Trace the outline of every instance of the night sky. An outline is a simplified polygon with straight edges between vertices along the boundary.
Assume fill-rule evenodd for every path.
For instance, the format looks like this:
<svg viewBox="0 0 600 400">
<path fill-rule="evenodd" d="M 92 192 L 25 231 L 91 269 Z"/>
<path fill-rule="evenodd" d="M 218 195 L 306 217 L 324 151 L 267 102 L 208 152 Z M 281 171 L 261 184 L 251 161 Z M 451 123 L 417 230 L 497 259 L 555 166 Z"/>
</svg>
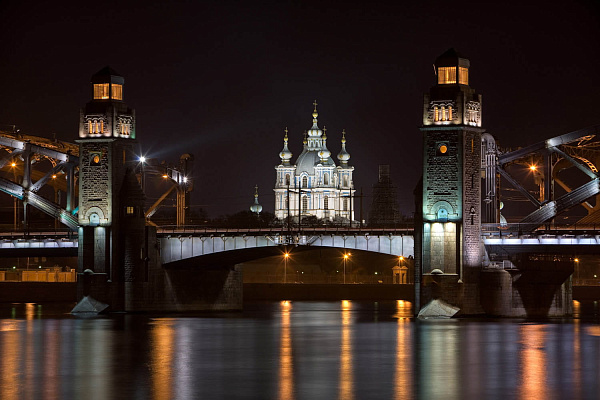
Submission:
<svg viewBox="0 0 600 400">
<path fill-rule="evenodd" d="M 78 137 L 79 108 L 91 99 L 90 76 L 108 64 L 125 77 L 124 97 L 127 104 L 137 110 L 137 137 L 146 156 L 174 162 L 185 152 L 195 155 L 193 207 L 203 207 L 211 217 L 248 209 L 252 203 L 255 183 L 259 185 L 260 201 L 266 211 L 273 211 L 275 171 L 286 125 L 290 129 L 290 148 L 295 158 L 301 153 L 303 132 L 311 127 L 312 101 L 317 99 L 320 127 L 327 126 L 328 146 L 334 158 L 340 150 L 341 129 L 346 129 L 351 165 L 355 166 L 355 188 L 365 192 L 365 212 L 370 204 L 371 187 L 377 180 L 378 164 L 390 164 L 393 182 L 398 186 L 401 209 L 406 214 L 413 212 L 413 190 L 421 174 L 421 141 L 422 95 L 436 82 L 432 66 L 435 58 L 452 46 L 471 61 L 470 85 L 483 95 L 483 126 L 500 141 L 501 146 L 522 146 L 588 126 L 600 124 L 600 7 L 597 1 L 550 2 L 505 1 L 489 5 L 478 2 L 338 2 L 334 3 L 199 1 L 141 2 L 105 1 L 68 3 L 13 1 L 0 2 L 2 57 L 0 64 L 0 129 L 15 124 L 23 133 L 72 141 Z"/>
</svg>

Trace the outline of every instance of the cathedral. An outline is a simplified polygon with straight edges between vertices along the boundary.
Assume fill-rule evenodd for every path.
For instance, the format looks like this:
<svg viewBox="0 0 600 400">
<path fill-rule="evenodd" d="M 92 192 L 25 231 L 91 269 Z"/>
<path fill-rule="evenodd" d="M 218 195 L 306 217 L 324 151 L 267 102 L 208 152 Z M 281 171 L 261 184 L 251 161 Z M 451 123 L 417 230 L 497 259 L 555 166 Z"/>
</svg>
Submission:
<svg viewBox="0 0 600 400">
<path fill-rule="evenodd" d="M 279 155 L 281 162 L 276 168 L 277 174 L 275 188 L 275 215 L 277 219 L 284 221 L 289 220 L 297 221 L 307 217 L 315 217 L 319 220 L 343 223 L 348 223 L 354 220 L 354 200 L 353 167 L 348 164 L 351 155 L 346 151 L 346 144 L 345 131 L 342 132 L 341 149 L 337 157 L 339 165 L 335 164 L 326 145 L 326 129 L 321 130 L 318 125 L 317 101 L 314 101 L 313 125 L 305 134 L 303 142 L 303 149 L 293 165 L 291 162 L 292 154 L 288 147 L 288 131 L 286 127 L 283 148 Z"/>
</svg>

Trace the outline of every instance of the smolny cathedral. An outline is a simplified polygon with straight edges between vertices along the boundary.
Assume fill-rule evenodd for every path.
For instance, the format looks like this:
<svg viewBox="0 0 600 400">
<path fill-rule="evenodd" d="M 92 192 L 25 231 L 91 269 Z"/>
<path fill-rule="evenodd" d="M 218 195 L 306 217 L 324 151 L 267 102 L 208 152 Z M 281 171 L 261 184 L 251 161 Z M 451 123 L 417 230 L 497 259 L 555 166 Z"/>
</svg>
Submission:
<svg viewBox="0 0 600 400">
<path fill-rule="evenodd" d="M 275 217 L 282 221 L 297 221 L 309 217 L 315 217 L 319 220 L 340 223 L 354 221 L 354 196 L 353 173 L 354 167 L 349 165 L 350 155 L 346 149 L 345 131 L 342 132 L 341 149 L 337 156 L 339 166 L 335 163 L 327 146 L 326 128 L 320 129 L 318 125 L 317 104 L 315 100 L 314 106 L 312 127 L 304 134 L 303 148 L 295 163 L 291 162 L 293 155 L 288 146 L 288 131 L 286 127 L 283 148 L 279 155 L 281 163 L 275 167 L 277 176 L 274 190 L 275 194 Z"/>
</svg>

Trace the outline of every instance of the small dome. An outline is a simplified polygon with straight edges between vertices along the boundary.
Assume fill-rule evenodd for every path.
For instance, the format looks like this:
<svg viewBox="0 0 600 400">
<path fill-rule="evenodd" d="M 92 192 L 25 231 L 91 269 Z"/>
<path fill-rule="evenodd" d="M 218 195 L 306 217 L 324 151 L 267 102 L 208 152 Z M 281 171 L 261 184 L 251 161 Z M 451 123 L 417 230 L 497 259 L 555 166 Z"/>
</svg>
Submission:
<svg viewBox="0 0 600 400">
<path fill-rule="evenodd" d="M 262 210 L 262 206 L 259 204 L 258 199 L 258 187 L 256 184 L 255 188 L 254 203 L 250 208 L 250 211 L 257 214 L 258 216 Z"/>
<path fill-rule="evenodd" d="M 350 154 L 346 151 L 345 145 L 346 141 L 345 136 L 345 129 L 344 131 L 343 129 L 341 142 L 342 146 L 341 150 L 337 157 L 340 162 L 344 165 L 346 165 L 350 158 Z"/>
<path fill-rule="evenodd" d="M 319 156 L 321 160 L 326 160 L 330 157 L 331 153 L 327 148 L 324 148 L 318 152 Z"/>
<path fill-rule="evenodd" d="M 292 153 L 291 152 L 288 148 L 288 131 L 287 126 L 285 130 L 284 142 L 284 146 L 282 150 L 279 154 L 283 164 L 288 165 L 292 157 Z"/>
</svg>

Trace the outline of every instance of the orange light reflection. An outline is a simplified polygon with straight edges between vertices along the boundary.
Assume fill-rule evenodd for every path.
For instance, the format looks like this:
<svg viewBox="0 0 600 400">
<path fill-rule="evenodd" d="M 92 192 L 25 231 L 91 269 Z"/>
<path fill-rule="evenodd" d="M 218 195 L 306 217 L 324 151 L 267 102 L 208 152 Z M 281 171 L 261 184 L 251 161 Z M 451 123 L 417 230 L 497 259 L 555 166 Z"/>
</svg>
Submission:
<svg viewBox="0 0 600 400">
<path fill-rule="evenodd" d="M 341 340 L 340 367 L 339 390 L 339 394 L 338 398 L 341 400 L 349 400 L 353 399 L 353 378 L 352 353 L 351 322 L 351 310 L 352 306 L 351 302 L 347 300 L 342 300 L 342 321 Z"/>
<path fill-rule="evenodd" d="M 546 380 L 547 376 L 546 369 L 545 338 L 546 334 L 544 325 L 531 325 L 527 324 L 522 326 L 521 331 L 521 342 L 523 349 L 521 352 L 522 357 L 521 362 L 521 380 L 519 394 L 519 398 L 524 399 L 543 399 L 548 398 L 549 393 L 547 391 L 548 386 Z"/>
<path fill-rule="evenodd" d="M 280 302 L 281 316 L 280 350 L 279 371 L 279 399 L 294 399 L 293 359 L 292 348 L 292 344 L 290 324 L 290 312 L 292 308 L 291 302 L 287 301 Z"/>
<path fill-rule="evenodd" d="M 154 399 L 159 400 L 165 400 L 173 398 L 172 382 L 173 370 L 174 336 L 173 321 L 169 319 L 157 319 L 154 323 L 151 335 L 152 340 L 151 349 L 151 375 Z"/>
</svg>

